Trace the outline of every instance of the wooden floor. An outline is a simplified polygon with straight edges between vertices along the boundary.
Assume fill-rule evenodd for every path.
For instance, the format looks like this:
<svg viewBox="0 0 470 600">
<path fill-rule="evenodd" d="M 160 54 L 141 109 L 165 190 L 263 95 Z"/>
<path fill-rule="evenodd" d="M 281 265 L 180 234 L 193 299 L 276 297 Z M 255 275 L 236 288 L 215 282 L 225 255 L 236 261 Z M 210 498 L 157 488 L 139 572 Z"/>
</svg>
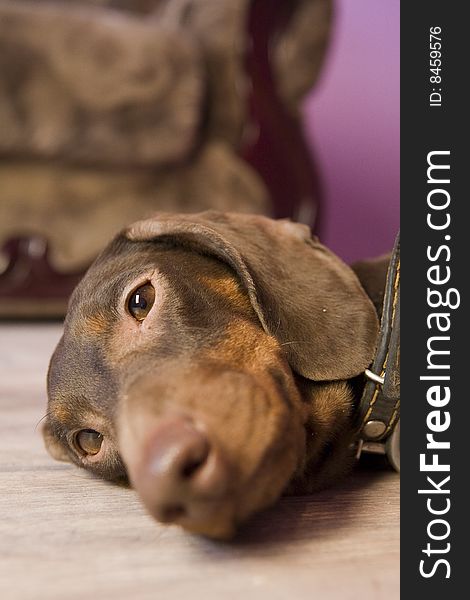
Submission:
<svg viewBox="0 0 470 600">
<path fill-rule="evenodd" d="M 37 425 L 45 410 L 45 375 L 50 354 L 61 333 L 58 325 L 5 325 L 0 325 L 0 598 L 4 600 L 29 599 L 112 599 L 205 600 L 296 599 L 387 600 L 399 598 L 399 481 L 397 475 L 389 471 L 359 471 L 340 487 L 310 497 L 284 499 L 274 508 L 255 518 L 233 543 L 215 543 L 186 534 L 176 528 L 160 526 L 147 517 L 132 490 L 114 486 L 92 478 L 74 467 L 54 462 L 45 452 Z"/>
</svg>

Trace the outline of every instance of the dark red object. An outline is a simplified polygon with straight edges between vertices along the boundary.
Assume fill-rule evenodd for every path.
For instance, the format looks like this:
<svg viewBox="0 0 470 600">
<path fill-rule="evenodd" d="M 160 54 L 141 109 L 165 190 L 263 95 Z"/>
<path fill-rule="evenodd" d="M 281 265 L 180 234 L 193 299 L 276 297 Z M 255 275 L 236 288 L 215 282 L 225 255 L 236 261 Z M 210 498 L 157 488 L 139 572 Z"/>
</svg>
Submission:
<svg viewBox="0 0 470 600">
<path fill-rule="evenodd" d="M 84 273 L 59 273 L 53 269 L 48 258 L 48 243 L 43 237 L 37 236 L 30 237 L 20 237 L 9 240 L 2 249 L 2 253 L 7 261 L 7 268 L 0 276 L 0 317 L 9 318 L 42 317 L 56 318 L 65 315 L 68 298 Z"/>
<path fill-rule="evenodd" d="M 300 122 L 289 111 L 279 96 L 273 77 L 269 55 L 271 42 L 288 24 L 298 2 L 282 0 L 253 0 L 248 22 L 248 30 L 250 43 L 246 63 L 252 86 L 249 104 L 251 119 L 258 130 L 257 139 L 242 151 L 243 158 L 254 167 L 266 183 L 274 209 L 274 216 L 279 218 L 288 217 L 301 221 L 313 227 L 318 234 L 321 214 L 319 209 L 320 193 L 320 183 L 311 152 L 306 143 Z"/>
</svg>

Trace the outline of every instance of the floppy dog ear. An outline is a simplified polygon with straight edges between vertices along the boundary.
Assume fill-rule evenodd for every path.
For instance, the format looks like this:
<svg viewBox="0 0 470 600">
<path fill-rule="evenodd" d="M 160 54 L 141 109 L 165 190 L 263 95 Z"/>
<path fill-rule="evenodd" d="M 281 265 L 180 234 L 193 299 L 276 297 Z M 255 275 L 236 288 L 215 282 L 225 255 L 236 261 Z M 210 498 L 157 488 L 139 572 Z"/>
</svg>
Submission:
<svg viewBox="0 0 470 600">
<path fill-rule="evenodd" d="M 246 288 L 253 306 L 265 331 L 278 339 L 293 370 L 305 377 L 317 381 L 347 379 L 359 374 L 371 363 L 375 348 L 378 329 L 378 320 L 373 306 L 352 270 L 310 235 L 309 227 L 284 220 L 276 221 L 265 217 L 209 211 L 193 215 L 161 214 L 130 226 L 125 233 L 130 240 L 143 241 L 166 238 L 218 257 L 233 268 Z"/>
</svg>

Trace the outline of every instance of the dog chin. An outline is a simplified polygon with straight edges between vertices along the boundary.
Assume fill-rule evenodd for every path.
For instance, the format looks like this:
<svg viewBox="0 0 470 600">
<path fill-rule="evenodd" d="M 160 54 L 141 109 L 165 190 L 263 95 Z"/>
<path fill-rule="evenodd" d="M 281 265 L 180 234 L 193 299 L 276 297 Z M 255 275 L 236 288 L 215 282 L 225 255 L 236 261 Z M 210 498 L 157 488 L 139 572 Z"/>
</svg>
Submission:
<svg viewBox="0 0 470 600">
<path fill-rule="evenodd" d="M 232 497 L 225 500 L 221 499 L 218 503 L 204 509 L 198 514 L 184 515 L 174 521 L 173 524 L 192 534 L 199 535 L 212 539 L 219 540 L 230 540 L 236 534 L 237 528 L 237 522 L 235 514 L 235 507 Z"/>
<path fill-rule="evenodd" d="M 191 521 L 185 522 L 183 521 L 180 523 L 181 527 L 189 533 L 206 537 L 210 539 L 224 541 L 229 541 L 235 536 L 237 529 L 234 522 L 218 522 L 217 519 L 200 523 Z"/>
</svg>

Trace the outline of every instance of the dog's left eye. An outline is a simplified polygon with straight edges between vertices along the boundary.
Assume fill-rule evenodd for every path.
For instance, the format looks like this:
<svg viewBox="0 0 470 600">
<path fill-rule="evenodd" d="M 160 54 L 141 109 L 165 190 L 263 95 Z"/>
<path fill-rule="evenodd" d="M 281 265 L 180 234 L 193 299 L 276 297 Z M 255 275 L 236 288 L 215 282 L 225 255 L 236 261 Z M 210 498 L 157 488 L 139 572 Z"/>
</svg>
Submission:
<svg viewBox="0 0 470 600">
<path fill-rule="evenodd" d="M 128 300 L 127 307 L 130 314 L 138 321 L 143 321 L 150 311 L 154 303 L 155 297 L 155 289 L 150 283 L 146 283 L 132 292 Z"/>
<path fill-rule="evenodd" d="M 103 435 L 95 430 L 89 429 L 84 429 L 75 434 L 75 444 L 80 452 L 86 455 L 96 455 L 100 450 L 102 445 L 103 439 Z"/>
</svg>

